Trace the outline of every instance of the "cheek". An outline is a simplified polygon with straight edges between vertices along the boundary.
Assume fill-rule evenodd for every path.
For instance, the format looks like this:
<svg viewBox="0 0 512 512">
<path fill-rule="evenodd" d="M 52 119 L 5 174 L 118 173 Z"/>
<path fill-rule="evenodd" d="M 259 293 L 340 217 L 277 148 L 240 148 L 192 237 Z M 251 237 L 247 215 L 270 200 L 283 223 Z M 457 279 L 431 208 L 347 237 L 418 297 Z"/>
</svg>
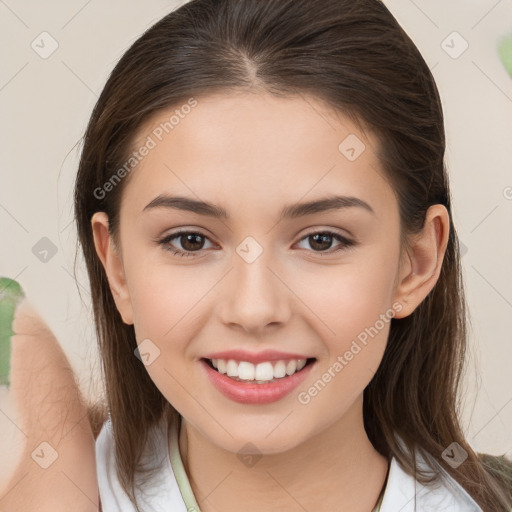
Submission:
<svg viewBox="0 0 512 512">
<path fill-rule="evenodd" d="M 183 386 L 187 387 L 191 385 L 188 376 L 194 365 L 193 357 L 188 355 L 191 341 L 198 337 L 204 318 L 207 293 L 218 280 L 205 273 L 204 277 L 198 277 L 198 272 L 191 266 L 178 267 L 163 263 L 136 263 L 134 259 L 130 276 L 130 294 L 132 303 L 135 335 L 138 343 L 145 343 L 149 351 L 156 354 L 151 363 L 146 365 L 146 370 L 153 381 L 167 399 L 174 404 L 175 400 L 180 398 L 183 393 Z"/>
<path fill-rule="evenodd" d="M 377 370 L 385 350 L 392 319 L 399 311 L 392 303 L 395 266 L 397 255 L 389 246 L 387 254 L 380 245 L 380 253 L 368 251 L 366 255 L 342 266 L 326 268 L 324 274 L 317 272 L 309 278 L 301 280 L 301 290 L 298 295 L 306 298 L 305 302 L 310 307 L 313 314 L 309 315 L 313 331 L 321 333 L 326 355 L 319 362 L 320 379 L 313 389 L 301 390 L 306 392 L 305 401 L 322 390 L 323 398 L 316 403 L 327 403 L 331 400 L 343 407 L 342 402 L 349 403 L 362 392 Z"/>
<path fill-rule="evenodd" d="M 132 278 L 130 282 L 130 296 L 133 309 L 135 329 L 138 340 L 145 337 L 154 338 L 163 342 L 176 336 L 176 330 L 182 337 L 183 329 L 190 328 L 190 319 L 197 315 L 201 302 L 215 281 L 212 277 L 205 274 L 204 278 L 198 279 L 197 272 L 192 266 L 179 266 L 162 263 L 140 264 L 133 265 L 134 271 L 129 274 Z"/>
<path fill-rule="evenodd" d="M 351 276 L 341 283 L 333 283 L 327 288 L 330 299 L 317 297 L 314 303 L 321 319 L 312 320 L 315 324 L 313 329 L 324 334 L 322 340 L 327 356 L 319 359 L 315 379 L 299 390 L 298 403 L 305 405 L 310 404 L 322 414 L 327 422 L 334 421 L 340 414 L 344 414 L 362 393 L 375 374 L 381 362 L 387 343 L 392 319 L 398 311 L 389 304 L 386 287 L 379 288 L 374 280 L 363 281 Z"/>
<path fill-rule="evenodd" d="M 183 273 L 175 272 L 171 276 L 165 268 L 154 266 L 146 268 L 139 276 L 139 281 L 133 282 L 132 301 L 135 334 L 141 354 L 149 352 L 151 360 L 144 363 L 148 375 L 165 398 L 182 413 L 188 411 L 190 397 L 184 390 L 190 388 L 189 375 L 191 368 L 186 356 L 188 343 L 195 335 L 196 324 L 190 321 L 196 311 L 194 306 L 200 299 L 200 290 L 190 284 L 190 279 L 184 278 Z"/>
<path fill-rule="evenodd" d="M 311 312 L 308 316 L 315 325 L 315 331 L 324 333 L 324 339 L 330 339 L 328 346 L 337 351 L 345 349 L 346 345 L 377 323 L 377 330 L 385 331 L 379 319 L 390 309 L 393 295 L 394 271 L 394 262 L 393 255 L 378 258 L 381 264 L 374 263 L 368 255 L 352 260 L 343 265 L 319 267 L 312 273 L 301 272 L 300 280 L 296 279 L 294 289 L 299 297 L 303 298 L 304 302 Z M 383 338 L 387 337 L 384 331 Z"/>
</svg>

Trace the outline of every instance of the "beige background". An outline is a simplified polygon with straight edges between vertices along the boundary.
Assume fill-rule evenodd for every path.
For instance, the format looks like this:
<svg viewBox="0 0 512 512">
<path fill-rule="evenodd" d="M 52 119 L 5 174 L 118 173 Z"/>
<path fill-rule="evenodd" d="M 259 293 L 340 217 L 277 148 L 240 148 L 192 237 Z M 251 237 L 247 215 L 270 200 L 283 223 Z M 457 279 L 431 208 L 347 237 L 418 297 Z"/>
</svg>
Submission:
<svg viewBox="0 0 512 512">
<path fill-rule="evenodd" d="M 72 189 L 78 161 L 77 143 L 83 134 L 89 115 L 108 75 L 125 49 L 147 28 L 178 4 L 164 1 L 78 0 L 59 1 L 0 0 L 0 33 L 3 63 L 0 76 L 1 140 L 0 227 L 1 231 L 0 274 L 17 279 L 60 341 L 80 379 L 82 390 L 92 401 L 102 393 L 97 376 L 98 361 L 87 280 L 79 258 L 78 286 L 84 299 L 82 304 L 72 273 L 76 239 L 72 216 Z M 471 444 L 479 451 L 512 455 L 512 234 L 512 81 L 499 60 L 496 49 L 499 36 L 512 33 L 512 0 L 496 0 L 386 0 L 386 4 L 422 52 L 437 81 L 445 110 L 447 137 L 447 163 L 451 179 L 455 224 L 466 250 L 463 261 L 472 321 L 471 344 L 472 358 L 468 367 L 464 421 Z M 45 262 L 37 258 L 32 249 L 45 236 L 55 245 L 56 254 L 49 253 Z M 458 58 L 453 58 L 442 48 L 445 39 L 456 51 L 463 43 L 455 31 L 470 45 Z M 42 53 L 41 37 L 46 38 L 44 48 L 51 49 L 52 37 L 59 47 L 44 60 L 31 46 L 34 40 Z"/>
</svg>

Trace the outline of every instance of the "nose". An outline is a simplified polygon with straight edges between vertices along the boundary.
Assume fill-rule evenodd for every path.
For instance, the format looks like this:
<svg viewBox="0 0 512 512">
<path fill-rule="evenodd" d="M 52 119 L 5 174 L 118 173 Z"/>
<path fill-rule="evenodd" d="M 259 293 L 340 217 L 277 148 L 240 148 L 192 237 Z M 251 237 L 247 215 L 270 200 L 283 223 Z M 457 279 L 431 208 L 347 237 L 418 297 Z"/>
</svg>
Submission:
<svg viewBox="0 0 512 512">
<path fill-rule="evenodd" d="M 270 328 L 277 328 L 287 322 L 291 314 L 291 305 L 290 301 L 293 296 L 291 283 L 287 283 L 280 274 L 278 266 L 270 255 L 270 251 L 264 251 L 255 261 L 249 262 L 235 253 L 233 259 L 233 267 L 219 291 L 218 315 L 223 324 L 232 328 L 237 328 L 252 334 L 261 334 Z"/>
</svg>

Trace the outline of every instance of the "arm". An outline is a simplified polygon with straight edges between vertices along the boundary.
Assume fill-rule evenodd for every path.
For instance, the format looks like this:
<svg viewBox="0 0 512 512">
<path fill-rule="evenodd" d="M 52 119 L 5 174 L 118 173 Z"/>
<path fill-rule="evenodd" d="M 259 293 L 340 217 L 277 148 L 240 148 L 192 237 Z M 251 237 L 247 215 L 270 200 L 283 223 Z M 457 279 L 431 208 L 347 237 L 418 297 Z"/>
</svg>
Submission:
<svg viewBox="0 0 512 512">
<path fill-rule="evenodd" d="M 75 380 L 70 364 L 51 331 L 23 297 L 15 309 L 10 340 L 10 350 L 6 350 L 5 325 L 5 315 L 3 328 L 4 384 L 1 388 L 0 401 L 2 431 L 8 433 L 0 437 L 0 511 L 5 512 L 20 512 L 32 510 L 57 512 L 61 511 L 96 512 L 98 508 L 98 491 L 96 479 L 94 445 L 94 436 L 89 417 L 96 419 L 95 429 L 98 430 L 99 416 L 97 410 L 88 411 Z M 6 374 L 5 356 L 10 351 Z"/>
</svg>

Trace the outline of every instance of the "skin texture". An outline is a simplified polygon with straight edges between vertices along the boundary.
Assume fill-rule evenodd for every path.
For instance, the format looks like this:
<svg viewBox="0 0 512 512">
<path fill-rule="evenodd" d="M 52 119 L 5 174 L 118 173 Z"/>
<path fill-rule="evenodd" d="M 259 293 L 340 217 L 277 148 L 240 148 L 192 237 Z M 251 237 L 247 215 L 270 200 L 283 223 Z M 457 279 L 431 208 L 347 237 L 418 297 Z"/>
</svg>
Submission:
<svg viewBox="0 0 512 512">
<path fill-rule="evenodd" d="M 12 326 L 10 366 L 10 386 L 2 388 L 0 396 L 0 408 L 2 412 L 2 435 L 0 439 L 0 511 L 5 512 L 27 512 L 35 510 L 42 512 L 70 511 L 91 512 L 98 510 L 98 492 L 96 479 L 93 435 L 87 414 L 87 408 L 81 396 L 68 361 L 54 335 L 27 300 L 23 299 L 16 309 Z"/>
<path fill-rule="evenodd" d="M 133 170 L 123 194 L 120 218 L 120 247 L 115 247 L 107 231 L 108 217 L 100 211 L 92 219 L 97 253 L 105 267 L 116 304 L 125 323 L 134 324 L 138 343 L 149 337 L 161 353 L 146 369 L 158 388 L 183 417 L 179 449 L 201 511 L 245 511 L 298 510 L 369 512 L 375 504 L 386 477 L 387 461 L 374 450 L 363 428 L 362 393 L 381 361 L 389 331 L 389 321 L 372 339 L 307 405 L 298 402 L 298 393 L 311 387 L 351 345 L 357 336 L 397 304 L 396 318 L 408 316 L 427 295 L 438 279 L 448 237 L 448 213 L 441 204 L 430 207 L 423 232 L 411 239 L 411 248 L 401 253 L 398 204 L 376 156 L 377 139 L 363 135 L 347 118 L 311 97 L 277 98 L 261 92 L 199 97 L 197 106 Z M 283 399 L 267 405 L 243 405 L 227 399 L 210 384 L 198 362 L 206 353 L 234 348 L 254 351 L 273 349 L 313 356 L 318 360 L 304 384 Z M 357 197 L 370 204 L 375 213 L 354 207 L 279 221 L 280 209 L 286 204 L 323 198 L 335 194 Z M 209 201 L 226 209 L 231 218 L 222 220 L 167 208 L 143 209 L 162 192 Z M 191 257 L 177 257 L 156 242 L 181 228 L 206 236 L 192 246 L 181 236 L 166 245 L 195 252 Z M 358 243 L 334 253 L 340 242 L 335 239 L 318 249 L 309 235 L 329 230 Z M 337 149 L 349 134 L 355 134 L 367 147 L 353 162 Z M 264 250 L 256 260 L 248 264 L 235 250 L 250 235 Z M 263 457 L 251 468 L 243 464 L 236 454 L 249 441 Z M 138 134 L 141 142 L 169 115 L 170 109 L 148 122 Z"/>
</svg>

